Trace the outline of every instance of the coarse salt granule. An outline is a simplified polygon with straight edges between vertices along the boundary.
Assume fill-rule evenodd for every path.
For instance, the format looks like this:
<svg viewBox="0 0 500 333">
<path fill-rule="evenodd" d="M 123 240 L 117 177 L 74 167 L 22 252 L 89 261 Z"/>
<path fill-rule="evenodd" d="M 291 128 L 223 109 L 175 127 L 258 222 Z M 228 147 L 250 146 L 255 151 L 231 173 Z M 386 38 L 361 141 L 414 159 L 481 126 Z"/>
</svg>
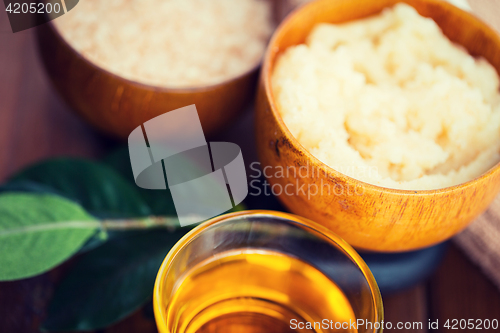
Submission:
<svg viewBox="0 0 500 333">
<path fill-rule="evenodd" d="M 271 7 L 267 0 L 86 0 L 80 2 L 76 8 L 54 21 L 58 30 L 66 41 L 81 54 L 95 65 L 127 79 L 150 85 L 166 87 L 187 87 L 213 85 L 243 74 L 259 64 L 272 30 Z"/>
</svg>

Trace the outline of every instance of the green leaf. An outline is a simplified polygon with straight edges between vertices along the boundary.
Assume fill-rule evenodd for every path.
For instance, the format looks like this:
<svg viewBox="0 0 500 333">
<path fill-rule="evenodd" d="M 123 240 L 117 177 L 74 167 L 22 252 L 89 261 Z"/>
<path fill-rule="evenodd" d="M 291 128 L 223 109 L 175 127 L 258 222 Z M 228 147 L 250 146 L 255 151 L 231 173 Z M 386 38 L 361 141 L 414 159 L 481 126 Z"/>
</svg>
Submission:
<svg viewBox="0 0 500 333">
<path fill-rule="evenodd" d="M 82 255 L 59 286 L 49 307 L 47 319 L 42 325 L 42 329 L 50 331 L 69 331 L 80 330 L 89 331 L 103 328 L 120 320 L 144 305 L 151 298 L 155 279 L 160 266 L 169 249 L 191 228 L 187 227 L 170 232 L 163 230 L 157 230 L 138 232 L 129 232 L 123 237 L 112 239 L 100 247 Z"/>
<path fill-rule="evenodd" d="M 103 162 L 115 170 L 125 179 L 136 188 L 142 199 L 147 203 L 151 210 L 153 215 L 162 216 L 175 216 L 177 215 L 170 190 L 152 190 L 140 188 L 136 186 L 132 170 L 128 149 L 128 147 L 124 147 L 119 149 L 118 149 L 106 157 Z"/>
<path fill-rule="evenodd" d="M 7 186 L 11 183 L 17 184 L 30 182 L 36 183 L 60 194 L 80 204 L 89 212 L 96 216 L 108 218 L 113 217 L 134 217 L 151 215 L 151 211 L 136 189 L 136 187 L 125 180 L 114 170 L 105 165 L 96 162 L 72 158 L 57 158 L 44 161 L 29 167 L 12 177 Z"/>
<path fill-rule="evenodd" d="M 88 214 L 78 205 L 66 199 L 54 195 L 14 193 L 0 194 L 0 280 L 14 280 L 34 276 L 49 270 L 67 259 L 77 252 L 83 244 L 95 234 L 99 227 L 99 222 Z"/>
<path fill-rule="evenodd" d="M 128 147 L 124 146 L 115 150 L 111 153 L 106 156 L 102 161 L 105 164 L 112 168 L 124 177 L 126 180 L 135 184 L 134 178 L 129 155 Z"/>
</svg>

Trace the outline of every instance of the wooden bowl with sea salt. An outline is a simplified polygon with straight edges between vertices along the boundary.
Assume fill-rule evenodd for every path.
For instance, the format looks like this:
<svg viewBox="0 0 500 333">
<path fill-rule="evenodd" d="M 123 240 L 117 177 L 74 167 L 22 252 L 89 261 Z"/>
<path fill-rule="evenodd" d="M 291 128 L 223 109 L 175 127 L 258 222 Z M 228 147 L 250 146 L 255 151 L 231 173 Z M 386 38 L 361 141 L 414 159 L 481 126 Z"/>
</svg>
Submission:
<svg viewBox="0 0 500 333">
<path fill-rule="evenodd" d="M 146 121 L 166 112 L 192 104 L 196 105 L 205 134 L 212 134 L 229 123 L 250 104 L 254 96 L 260 61 L 272 29 L 270 10 L 260 0 L 243 0 L 239 8 L 231 2 L 213 1 L 215 8 L 205 5 L 201 8 L 198 0 L 175 2 L 136 2 L 113 8 L 107 1 L 87 0 L 79 3 L 73 10 L 38 29 L 38 43 L 42 61 L 52 82 L 67 104 L 90 124 L 101 131 L 115 137 L 123 139 L 127 138 L 131 131 Z M 171 24 L 171 29 L 162 28 Z M 205 15 L 202 21 L 198 15 Z"/>
</svg>

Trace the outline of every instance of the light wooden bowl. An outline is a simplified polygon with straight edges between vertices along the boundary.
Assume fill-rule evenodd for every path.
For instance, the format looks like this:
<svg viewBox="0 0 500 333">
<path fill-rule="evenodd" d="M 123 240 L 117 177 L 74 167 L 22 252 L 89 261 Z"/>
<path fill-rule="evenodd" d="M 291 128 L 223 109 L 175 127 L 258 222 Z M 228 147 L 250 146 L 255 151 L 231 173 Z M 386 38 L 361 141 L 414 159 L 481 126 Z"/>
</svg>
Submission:
<svg viewBox="0 0 500 333">
<path fill-rule="evenodd" d="M 417 9 L 421 15 L 434 19 L 448 37 L 453 41 L 463 45 L 473 56 L 483 56 L 500 72 L 500 38 L 494 31 L 474 16 L 440 0 L 318 0 L 298 9 L 285 20 L 274 34 L 265 56 L 258 89 L 256 123 L 258 152 L 263 168 L 269 166 L 274 168 L 292 166 L 296 168 L 305 167 L 315 171 L 314 177 L 294 177 L 293 172 L 280 178 L 271 172 L 270 183 L 284 189 L 288 184 L 288 192 L 294 195 L 283 194 L 278 197 L 291 211 L 324 225 L 357 248 L 385 252 L 406 251 L 426 247 L 443 241 L 458 233 L 486 209 L 500 189 L 500 168 L 498 164 L 486 173 L 473 180 L 457 186 L 437 190 L 415 191 L 389 189 L 368 184 L 339 173 L 318 160 L 295 139 L 285 125 L 277 109 L 270 86 L 270 78 L 278 55 L 290 46 L 303 43 L 314 25 L 321 22 L 339 23 L 362 18 L 379 13 L 383 8 L 391 6 L 398 2 L 405 2 Z M 344 189 L 331 195 L 309 194 L 310 198 L 299 190 L 301 185 Z"/>
<path fill-rule="evenodd" d="M 193 104 L 196 105 L 205 134 L 211 134 L 222 128 L 247 107 L 254 97 L 260 64 L 243 74 L 219 84 L 192 88 L 168 88 L 152 86 L 131 81 L 111 73 L 95 65 L 83 57 L 63 39 L 51 21 L 37 29 L 39 49 L 42 61 L 51 80 L 60 94 L 70 107 L 92 125 L 103 132 L 119 138 L 126 139 L 132 130 L 146 121 L 169 111 Z"/>
</svg>

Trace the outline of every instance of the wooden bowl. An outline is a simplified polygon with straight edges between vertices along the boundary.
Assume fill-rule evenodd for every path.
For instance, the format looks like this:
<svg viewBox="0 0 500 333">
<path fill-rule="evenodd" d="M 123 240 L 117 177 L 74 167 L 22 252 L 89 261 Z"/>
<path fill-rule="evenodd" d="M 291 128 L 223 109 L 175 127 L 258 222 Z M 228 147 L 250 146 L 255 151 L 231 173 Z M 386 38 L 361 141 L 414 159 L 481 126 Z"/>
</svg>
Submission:
<svg viewBox="0 0 500 333">
<path fill-rule="evenodd" d="M 434 19 L 449 39 L 464 46 L 473 56 L 483 56 L 500 72 L 500 38 L 494 31 L 474 16 L 440 0 L 318 0 L 299 8 L 284 21 L 275 33 L 266 52 L 258 89 L 256 117 L 257 145 L 262 168 L 269 167 L 267 172 L 271 185 L 288 191 L 278 197 L 292 212 L 320 223 L 339 235 L 352 245 L 361 249 L 386 252 L 405 251 L 426 247 L 443 241 L 458 233 L 486 209 L 500 189 L 500 168 L 499 164 L 478 178 L 457 186 L 435 190 L 416 191 L 389 189 L 365 183 L 338 172 L 321 162 L 303 147 L 290 133 L 278 112 L 271 88 L 270 79 L 277 57 L 288 47 L 302 43 L 315 25 L 321 22 L 339 23 L 359 19 L 379 13 L 382 9 L 402 1 L 414 7 L 422 15 Z M 292 172 L 281 174 L 269 171 L 290 167 L 310 169 L 306 176 L 296 175 Z M 314 194 L 316 188 L 338 189 L 330 194 Z M 311 192 L 303 191 L 310 186 Z"/>
<path fill-rule="evenodd" d="M 39 49 L 42 61 L 51 80 L 67 104 L 93 126 L 103 132 L 119 138 L 126 139 L 132 130 L 146 121 L 169 111 L 193 104 L 196 105 L 205 135 L 213 133 L 227 124 L 248 106 L 254 97 L 260 63 L 244 74 L 219 84 L 192 88 L 173 88 L 157 87 L 139 83 L 123 78 L 93 64 L 82 56 L 66 42 L 54 26 L 52 21 L 37 29 Z"/>
</svg>

